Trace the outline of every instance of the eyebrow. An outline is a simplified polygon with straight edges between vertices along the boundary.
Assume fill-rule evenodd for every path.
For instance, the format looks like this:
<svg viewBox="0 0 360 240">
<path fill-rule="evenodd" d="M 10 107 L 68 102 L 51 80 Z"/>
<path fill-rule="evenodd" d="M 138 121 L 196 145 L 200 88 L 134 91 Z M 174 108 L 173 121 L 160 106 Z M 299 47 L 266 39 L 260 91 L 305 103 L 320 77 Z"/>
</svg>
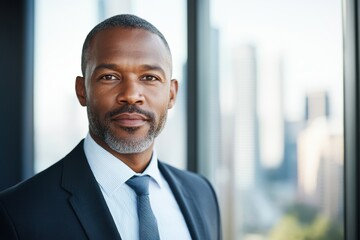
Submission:
<svg viewBox="0 0 360 240">
<path fill-rule="evenodd" d="M 157 71 L 161 72 L 161 73 L 165 78 L 166 76 L 164 69 L 158 65 L 144 64 L 139 67 L 145 70 L 150 70 Z"/>
<path fill-rule="evenodd" d="M 105 63 L 101 64 L 95 67 L 94 71 L 96 71 L 100 69 L 107 69 L 116 70 L 117 68 L 118 67 L 114 64 L 108 64 Z"/>
<path fill-rule="evenodd" d="M 148 64 L 143 64 L 138 67 L 142 69 L 143 70 L 149 70 L 162 72 L 161 73 L 165 78 L 166 76 L 164 69 L 158 65 Z M 119 67 L 115 64 L 104 63 L 97 66 L 96 66 L 94 71 L 96 71 L 100 69 L 106 69 L 117 70 L 118 68 Z"/>
</svg>

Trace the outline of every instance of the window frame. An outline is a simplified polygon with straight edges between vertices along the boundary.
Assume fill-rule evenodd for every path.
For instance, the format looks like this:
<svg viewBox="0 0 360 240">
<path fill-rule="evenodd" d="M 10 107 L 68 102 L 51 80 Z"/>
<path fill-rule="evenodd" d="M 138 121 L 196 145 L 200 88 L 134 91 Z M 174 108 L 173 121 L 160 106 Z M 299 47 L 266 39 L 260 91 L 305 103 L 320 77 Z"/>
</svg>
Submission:
<svg viewBox="0 0 360 240">
<path fill-rule="evenodd" d="M 344 221 L 345 233 L 345 239 L 360 239 L 358 227 L 359 223 L 359 184 L 360 180 L 359 169 L 359 157 L 360 151 L 359 146 L 360 132 L 360 91 L 359 76 L 360 72 L 359 51 L 360 42 L 359 35 L 359 6 L 357 0 L 343 0 L 343 27 L 344 49 L 344 139 L 345 161 L 344 188 L 345 190 L 345 217 Z"/>
</svg>

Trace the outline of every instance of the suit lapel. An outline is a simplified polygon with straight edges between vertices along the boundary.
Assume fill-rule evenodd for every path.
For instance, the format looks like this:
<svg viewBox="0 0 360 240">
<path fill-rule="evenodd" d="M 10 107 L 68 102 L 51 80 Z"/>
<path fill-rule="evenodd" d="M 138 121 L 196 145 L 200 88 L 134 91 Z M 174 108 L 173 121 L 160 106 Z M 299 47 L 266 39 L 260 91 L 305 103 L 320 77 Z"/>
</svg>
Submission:
<svg viewBox="0 0 360 240">
<path fill-rule="evenodd" d="M 159 161 L 159 168 L 164 177 L 168 183 L 178 203 L 187 224 L 192 239 L 208 239 L 203 237 L 207 236 L 204 225 L 204 222 L 198 209 L 199 209 L 191 195 L 186 191 L 179 178 L 174 175 L 169 167 Z"/>
<path fill-rule="evenodd" d="M 62 183 L 62 187 L 71 193 L 69 201 L 73 209 L 80 221 L 89 239 L 121 239 L 115 224 L 98 185 L 87 162 L 83 149 L 83 140 L 64 160 Z"/>
</svg>

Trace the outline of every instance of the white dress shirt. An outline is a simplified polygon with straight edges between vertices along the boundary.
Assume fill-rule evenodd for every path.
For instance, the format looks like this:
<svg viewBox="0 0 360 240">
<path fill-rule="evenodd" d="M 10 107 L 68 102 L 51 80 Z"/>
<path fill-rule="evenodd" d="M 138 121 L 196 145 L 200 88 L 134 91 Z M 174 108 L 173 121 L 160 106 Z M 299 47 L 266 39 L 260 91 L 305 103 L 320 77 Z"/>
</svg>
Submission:
<svg viewBox="0 0 360 240">
<path fill-rule="evenodd" d="M 159 170 L 156 152 L 154 151 L 149 165 L 142 174 L 137 174 L 124 163 L 96 143 L 89 134 L 85 137 L 84 146 L 84 151 L 91 169 L 99 185 L 105 200 L 113 218 L 117 228 L 123 240 L 135 240 L 139 239 L 139 224 L 137 215 L 136 194 L 125 182 L 134 175 L 149 175 L 151 178 L 149 185 L 149 196 L 152 209 L 157 220 L 160 237 L 162 239 L 177 239 L 182 240 L 191 239 L 185 220 L 173 194 L 167 182 Z"/>
</svg>

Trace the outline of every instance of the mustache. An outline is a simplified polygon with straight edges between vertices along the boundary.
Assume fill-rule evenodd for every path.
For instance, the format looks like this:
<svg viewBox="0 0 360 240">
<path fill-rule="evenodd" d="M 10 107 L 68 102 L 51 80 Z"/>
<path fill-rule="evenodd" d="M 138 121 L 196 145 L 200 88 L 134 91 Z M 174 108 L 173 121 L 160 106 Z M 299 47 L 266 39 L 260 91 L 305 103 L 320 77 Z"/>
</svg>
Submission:
<svg viewBox="0 0 360 240">
<path fill-rule="evenodd" d="M 149 119 L 150 121 L 154 121 L 154 115 L 152 112 L 144 110 L 135 105 L 129 105 L 127 104 L 115 109 L 111 111 L 106 114 L 106 117 L 110 119 L 111 118 L 119 114 L 126 113 L 138 113 L 143 115 Z"/>
</svg>

